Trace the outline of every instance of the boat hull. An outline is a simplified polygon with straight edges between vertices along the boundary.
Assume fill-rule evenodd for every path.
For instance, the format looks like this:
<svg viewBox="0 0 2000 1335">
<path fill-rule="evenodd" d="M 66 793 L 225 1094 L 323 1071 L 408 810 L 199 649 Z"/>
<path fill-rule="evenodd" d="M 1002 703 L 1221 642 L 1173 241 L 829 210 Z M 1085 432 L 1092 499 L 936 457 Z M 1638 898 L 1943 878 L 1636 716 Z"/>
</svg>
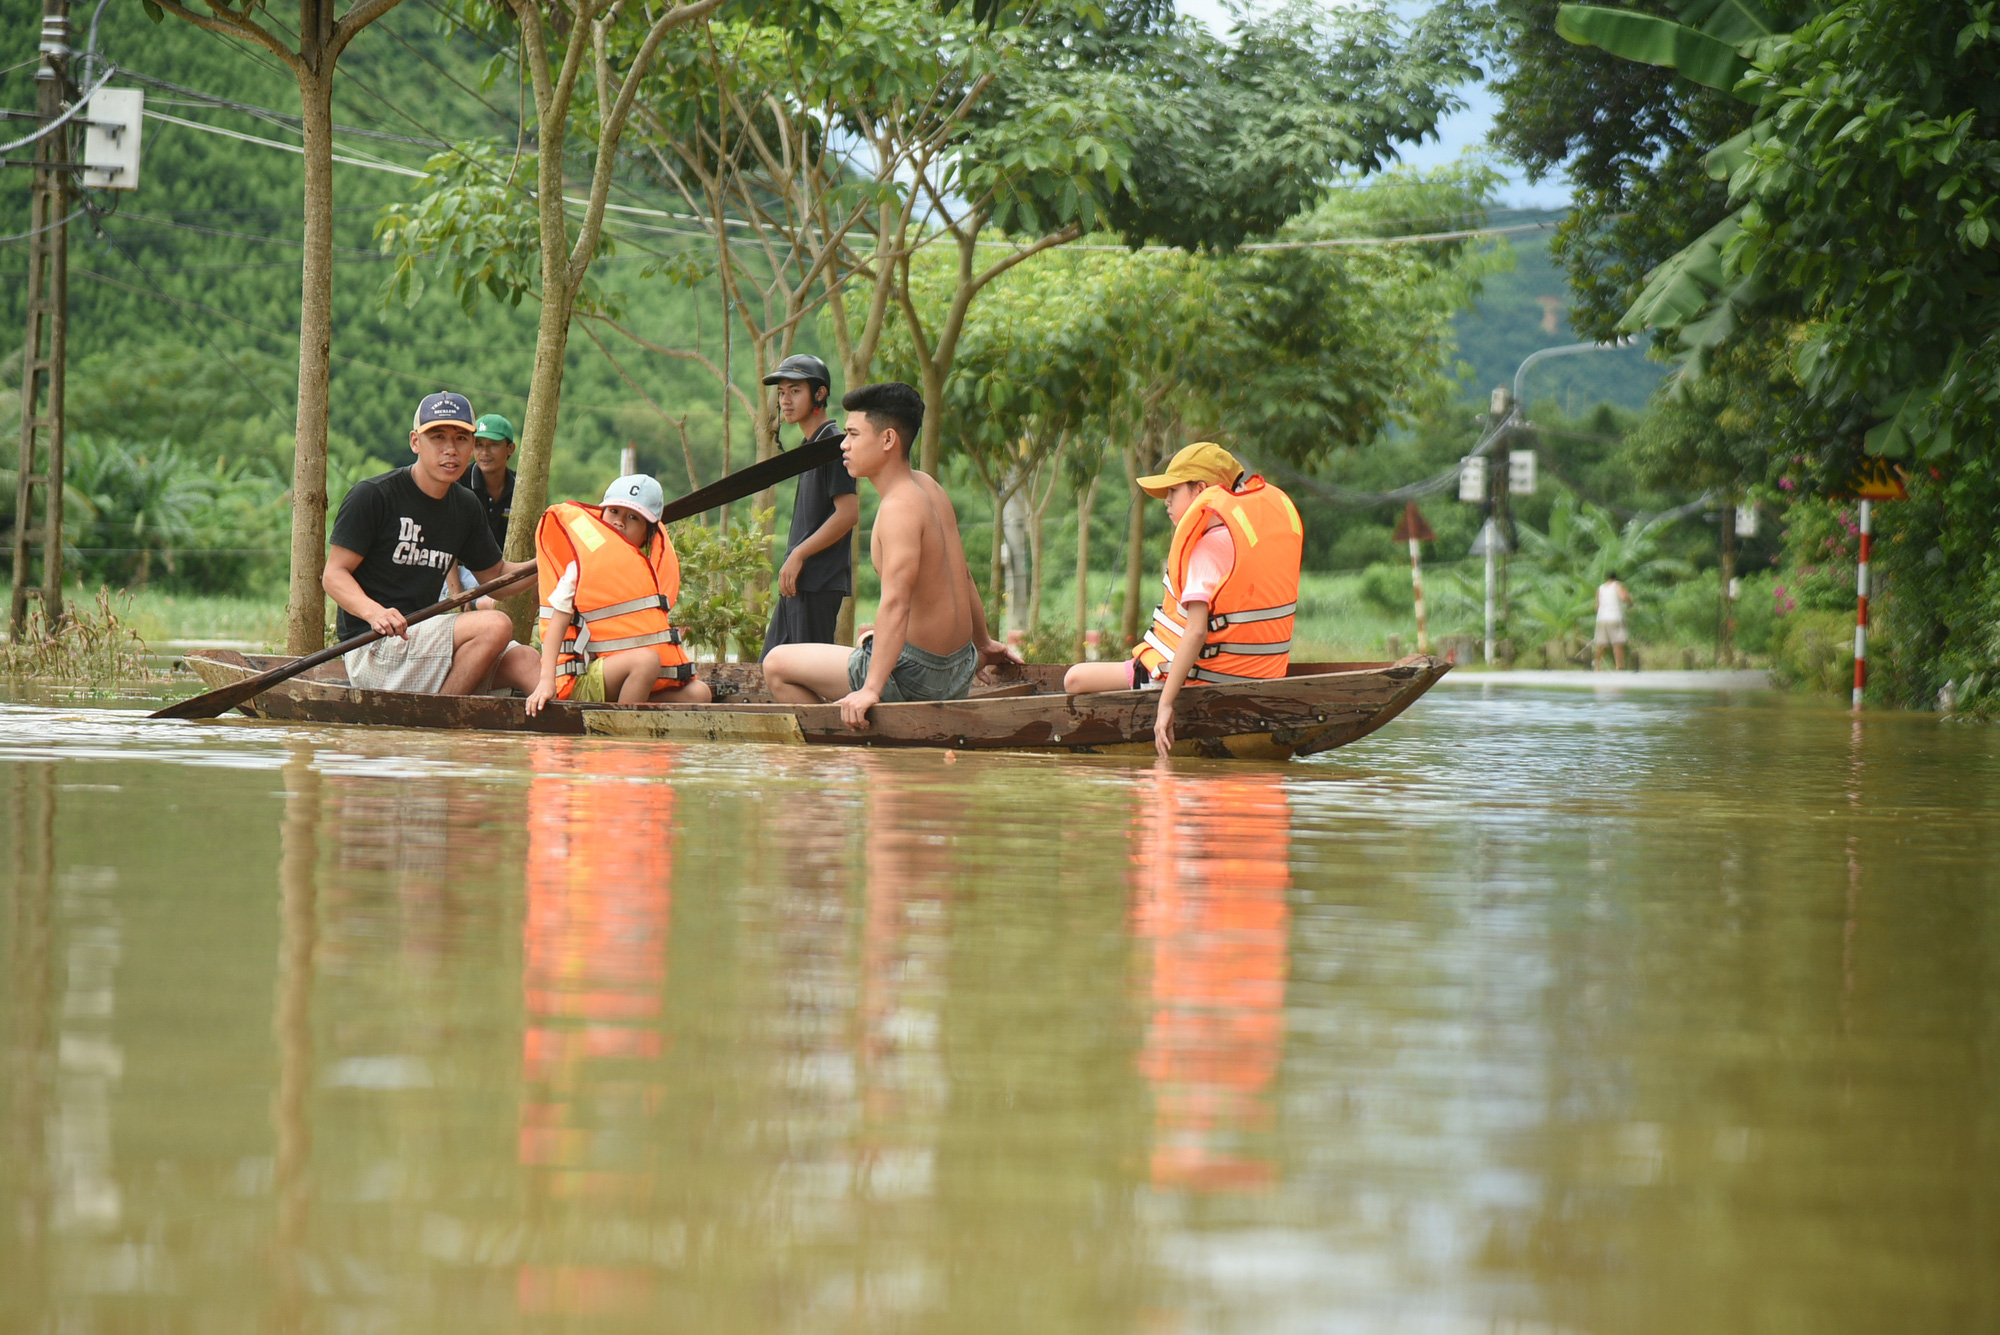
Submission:
<svg viewBox="0 0 2000 1335">
<path fill-rule="evenodd" d="M 772 703 L 755 665 L 704 665 L 700 671 L 719 697 L 712 705 L 551 703 L 531 719 L 518 696 L 454 697 L 353 688 L 336 661 L 278 685 L 239 707 L 245 715 L 275 721 L 428 729 L 527 732 L 671 741 L 1041 751 L 1093 754 L 1150 754 L 1157 693 L 1131 690 L 1069 696 L 1061 691 L 1061 667 L 1016 669 L 968 700 L 877 705 L 865 730 L 846 728 L 834 704 L 798 706 Z M 1368 735 L 1396 717 L 1450 669 L 1442 660 L 1418 655 L 1392 664 L 1294 664 L 1292 675 L 1273 681 L 1187 688 L 1177 709 L 1175 755 L 1274 760 L 1331 750 Z M 226 651 L 197 651 L 184 661 L 212 690 L 287 661 Z"/>
</svg>

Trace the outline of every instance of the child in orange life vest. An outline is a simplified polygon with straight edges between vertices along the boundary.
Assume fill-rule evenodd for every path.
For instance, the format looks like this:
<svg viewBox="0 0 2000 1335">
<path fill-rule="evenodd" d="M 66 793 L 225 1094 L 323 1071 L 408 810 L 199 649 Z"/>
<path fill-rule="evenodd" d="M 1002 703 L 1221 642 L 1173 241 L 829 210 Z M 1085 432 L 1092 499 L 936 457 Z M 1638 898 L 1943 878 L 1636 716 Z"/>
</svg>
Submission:
<svg viewBox="0 0 2000 1335">
<path fill-rule="evenodd" d="M 633 636 L 646 642 L 636 646 L 612 648 L 622 641 L 606 636 L 614 627 L 604 622 L 596 637 L 610 652 L 586 654 L 592 622 L 622 606 L 630 608 L 633 589 L 612 585 L 615 552 L 606 546 L 619 538 L 646 557 L 646 584 L 665 604 L 678 594 L 678 566 L 670 539 L 657 520 L 664 503 L 664 493 L 654 478 L 636 474 L 612 482 L 599 508 L 568 504 L 555 505 L 544 515 L 537 543 L 545 581 L 561 551 L 573 554 L 552 589 L 545 583 L 541 681 L 524 704 L 531 717 L 552 697 L 637 703 L 670 695 L 678 703 L 706 703 L 712 699 L 712 690 L 695 676 L 668 625 L 668 607 L 654 605 L 623 614 L 646 616 L 659 624 L 651 633 Z M 570 633 L 581 617 L 583 627 L 576 637 Z M 568 689 L 559 688 L 558 676 L 566 676 Z"/>
<path fill-rule="evenodd" d="M 1137 480 L 1142 489 L 1163 500 L 1176 531 L 1169 554 L 1168 595 L 1133 658 L 1124 662 L 1075 664 L 1066 672 L 1064 687 L 1067 693 L 1159 688 L 1155 733 L 1156 751 L 1165 758 L 1174 743 L 1174 708 L 1187 680 L 1230 682 L 1285 675 L 1302 547 L 1302 523 L 1288 497 L 1259 478 L 1245 479 L 1239 461 L 1218 445 L 1202 441 L 1182 449 L 1161 474 Z M 1184 517 L 1206 493 L 1218 488 L 1221 501 L 1240 496 L 1242 505 L 1228 504 L 1255 551 L 1246 570 L 1238 571 L 1237 538 L 1214 504 L 1207 505 L 1199 532 L 1180 533 Z M 1227 634 L 1211 647 L 1211 611 L 1226 583 L 1233 591 L 1225 610 Z M 1261 515 L 1256 525 L 1247 523 L 1246 508 Z"/>
</svg>

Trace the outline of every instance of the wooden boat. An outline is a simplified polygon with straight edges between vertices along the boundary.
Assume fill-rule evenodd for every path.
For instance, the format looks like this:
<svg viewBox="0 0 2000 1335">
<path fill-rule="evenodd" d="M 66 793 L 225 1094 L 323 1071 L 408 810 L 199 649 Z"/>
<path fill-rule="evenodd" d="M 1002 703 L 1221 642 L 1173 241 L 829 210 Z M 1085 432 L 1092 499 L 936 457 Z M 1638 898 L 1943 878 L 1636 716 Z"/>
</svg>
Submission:
<svg viewBox="0 0 2000 1335">
<path fill-rule="evenodd" d="M 1042 666 L 996 670 L 998 680 L 977 686 L 969 700 L 877 705 L 865 730 L 848 729 L 834 705 L 796 706 L 772 703 L 756 664 L 703 664 L 699 669 L 717 695 L 712 705 L 552 703 L 532 719 L 515 695 L 455 697 L 353 688 L 338 659 L 268 690 L 239 707 L 244 714 L 268 720 L 431 729 L 517 731 L 669 740 L 1150 754 L 1156 697 L 1148 690 L 1067 695 L 1061 690 L 1062 667 Z M 1252 684 L 1191 686 L 1181 698 L 1174 755 L 1274 760 L 1313 754 L 1354 742 L 1389 723 L 1449 670 L 1442 659 L 1416 655 L 1394 663 L 1293 663 L 1288 677 Z M 184 661 L 213 690 L 291 660 L 229 651 L 194 651 Z"/>
</svg>

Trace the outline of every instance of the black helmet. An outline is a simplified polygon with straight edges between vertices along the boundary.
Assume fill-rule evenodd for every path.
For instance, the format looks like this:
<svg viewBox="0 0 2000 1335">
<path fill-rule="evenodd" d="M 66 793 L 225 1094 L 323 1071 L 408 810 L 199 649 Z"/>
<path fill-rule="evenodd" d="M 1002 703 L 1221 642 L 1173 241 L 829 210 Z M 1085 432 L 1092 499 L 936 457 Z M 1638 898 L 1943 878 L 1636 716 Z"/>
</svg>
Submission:
<svg viewBox="0 0 2000 1335">
<path fill-rule="evenodd" d="M 776 369 L 763 378 L 762 384 L 774 385 L 782 381 L 803 381 L 819 385 L 830 392 L 831 384 L 829 369 L 824 361 L 817 357 L 807 354 L 794 354 L 783 359 Z"/>
</svg>

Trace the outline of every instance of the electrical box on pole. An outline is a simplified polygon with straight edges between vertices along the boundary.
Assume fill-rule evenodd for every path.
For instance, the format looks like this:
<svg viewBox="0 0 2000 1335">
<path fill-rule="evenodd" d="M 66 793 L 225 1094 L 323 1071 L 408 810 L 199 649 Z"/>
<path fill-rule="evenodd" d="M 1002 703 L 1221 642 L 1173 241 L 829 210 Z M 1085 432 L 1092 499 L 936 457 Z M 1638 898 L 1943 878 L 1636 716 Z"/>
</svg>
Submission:
<svg viewBox="0 0 2000 1335">
<path fill-rule="evenodd" d="M 1487 500 L 1486 459 L 1480 456 L 1470 456 L 1462 459 L 1459 477 L 1458 500 L 1466 503 L 1481 504 Z"/>
<path fill-rule="evenodd" d="M 1537 453 L 1533 450 L 1510 450 L 1508 462 L 1508 492 L 1513 495 L 1534 495 L 1537 484 Z"/>
<path fill-rule="evenodd" d="M 143 90 L 106 88 L 93 95 L 85 110 L 85 136 L 81 184 L 90 189 L 137 190 L 140 178 L 141 134 L 144 99 Z"/>
</svg>

